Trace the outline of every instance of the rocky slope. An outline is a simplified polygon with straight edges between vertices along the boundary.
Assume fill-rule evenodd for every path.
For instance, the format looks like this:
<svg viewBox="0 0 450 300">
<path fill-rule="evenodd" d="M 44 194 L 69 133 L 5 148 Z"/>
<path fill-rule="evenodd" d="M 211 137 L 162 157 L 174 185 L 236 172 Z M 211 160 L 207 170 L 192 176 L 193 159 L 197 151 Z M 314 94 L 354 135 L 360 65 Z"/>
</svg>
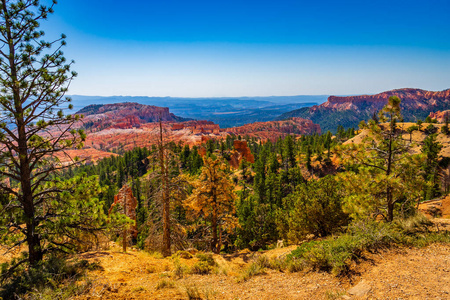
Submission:
<svg viewBox="0 0 450 300">
<path fill-rule="evenodd" d="M 343 97 L 330 96 L 325 103 L 308 108 L 304 108 L 280 115 L 279 119 L 287 119 L 293 117 L 300 117 L 312 120 L 314 123 L 318 123 L 324 131 L 329 130 L 335 131 L 337 126 L 341 125 L 345 127 L 356 127 L 361 120 L 366 120 L 372 117 L 373 114 L 378 112 L 387 102 L 390 96 L 398 96 L 402 101 L 401 103 L 402 111 L 405 121 L 415 121 L 418 119 L 424 119 L 432 112 L 442 110 L 450 109 L 450 89 L 436 92 L 418 89 L 407 88 L 388 91 L 373 95 L 367 95 Z"/>
<path fill-rule="evenodd" d="M 298 118 L 282 121 L 260 122 L 237 127 L 221 129 L 218 125 L 208 121 L 189 121 L 176 123 L 174 122 L 163 122 L 162 125 L 166 141 L 171 141 L 191 145 L 199 145 L 205 142 L 209 139 L 214 139 L 219 140 L 224 139 L 229 135 L 237 135 L 254 137 L 264 141 L 269 140 L 274 141 L 289 134 L 304 134 L 321 133 L 320 126 L 308 120 Z M 120 150 L 130 150 L 134 147 L 148 147 L 156 142 L 159 134 L 159 124 L 154 122 L 141 124 L 138 126 L 125 127 L 111 126 L 105 128 L 100 122 L 97 127 L 89 128 L 87 131 L 86 147 L 108 151 L 115 149 Z"/>
<path fill-rule="evenodd" d="M 262 122 L 258 122 L 237 127 L 225 129 L 228 133 L 232 133 L 236 135 L 255 137 L 259 139 L 266 140 L 276 141 L 279 137 L 283 137 L 290 134 L 303 135 L 308 135 L 316 133 L 321 134 L 321 129 L 319 125 L 315 124 L 310 120 L 295 117 L 287 120 L 279 121 Z"/>
<path fill-rule="evenodd" d="M 447 110 L 443 111 L 431 112 L 429 115 L 431 119 L 435 119 L 439 122 L 437 123 L 445 123 L 446 121 L 450 121 L 450 110 Z"/>
<path fill-rule="evenodd" d="M 248 146 L 246 141 L 235 140 L 233 144 L 234 149 L 231 153 L 229 161 L 230 165 L 236 169 L 238 168 L 243 158 L 244 159 L 248 161 L 248 162 L 253 163 L 255 162 L 254 156 L 251 152 L 250 148 Z"/>
<path fill-rule="evenodd" d="M 414 144 L 411 150 L 412 153 L 420 153 L 423 142 L 428 135 L 432 134 L 425 130 L 429 125 L 433 125 L 435 128 L 436 137 L 436 141 L 442 145 L 441 151 L 439 153 L 439 157 L 446 157 L 450 158 L 450 135 L 441 132 L 441 127 L 445 125 L 443 124 L 422 123 L 421 127 L 421 131 L 417 130 L 413 131 L 411 135 L 407 132 L 407 128 L 417 124 L 411 123 L 406 122 L 404 123 L 398 123 L 398 127 L 402 132 L 402 136 L 405 141 L 410 141 Z M 357 144 L 361 143 L 368 133 L 367 130 L 362 130 L 360 133 L 351 139 L 347 140 L 344 144 L 356 143 Z"/>
<path fill-rule="evenodd" d="M 83 151 L 83 157 L 87 159 L 86 152 L 97 150 L 102 152 L 116 150 L 120 151 L 129 150 L 135 147 L 148 147 L 156 143 L 160 130 L 158 121 L 161 116 L 165 140 L 190 145 L 199 145 L 210 139 L 224 139 L 229 135 L 251 136 L 263 140 L 270 140 L 274 141 L 289 134 L 305 134 L 320 133 L 320 126 L 309 120 L 298 118 L 293 118 L 289 120 L 251 123 L 240 127 L 224 128 L 210 121 L 187 120 L 170 113 L 168 108 L 145 105 L 134 103 L 116 103 L 118 104 L 90 105 L 77 112 L 85 117 L 76 126 L 85 128 L 87 135 L 84 150 L 73 150 L 71 154 L 78 155 L 77 151 Z"/>
</svg>

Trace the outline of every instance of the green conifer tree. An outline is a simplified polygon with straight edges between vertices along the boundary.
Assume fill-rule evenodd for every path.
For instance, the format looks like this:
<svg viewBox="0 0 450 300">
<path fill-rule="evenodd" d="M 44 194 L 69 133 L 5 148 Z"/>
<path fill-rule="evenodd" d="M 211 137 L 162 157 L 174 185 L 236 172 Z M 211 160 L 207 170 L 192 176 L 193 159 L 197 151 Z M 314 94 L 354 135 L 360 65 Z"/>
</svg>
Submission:
<svg viewBox="0 0 450 300">
<path fill-rule="evenodd" d="M 74 131 L 73 126 L 78 117 L 65 115 L 63 109 L 72 106 L 67 103 L 71 100 L 63 97 L 76 73 L 69 71 L 73 62 L 67 62 L 60 49 L 66 44 L 64 35 L 59 39 L 49 43 L 41 39 L 45 33 L 39 29 L 41 21 L 45 20 L 53 11 L 53 6 L 56 2 L 49 6 L 41 6 L 38 0 L 1 0 L 0 6 L 0 174 L 17 182 L 19 186 L 13 187 L 0 183 L 0 189 L 11 195 L 11 203 L 1 207 L 2 223 L 2 233 L 18 231 L 23 234 L 24 240 L 18 240 L 16 246 L 26 241 L 28 248 L 28 258 L 31 265 L 35 265 L 41 261 L 49 245 L 43 232 L 46 228 L 41 225 L 47 218 L 44 207 L 51 206 L 55 193 L 54 188 L 42 189 L 43 184 L 48 182 L 58 170 L 64 168 L 55 158 L 55 154 L 77 145 L 85 138 L 84 131 Z"/>
</svg>

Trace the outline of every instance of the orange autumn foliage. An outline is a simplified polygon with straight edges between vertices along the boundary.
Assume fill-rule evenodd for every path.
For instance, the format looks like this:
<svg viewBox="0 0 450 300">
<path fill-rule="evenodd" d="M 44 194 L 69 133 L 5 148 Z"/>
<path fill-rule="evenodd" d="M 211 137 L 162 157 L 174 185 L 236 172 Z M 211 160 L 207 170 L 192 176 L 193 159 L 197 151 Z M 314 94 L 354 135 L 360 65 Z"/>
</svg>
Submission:
<svg viewBox="0 0 450 300">
<path fill-rule="evenodd" d="M 218 159 L 213 159 L 209 157 L 205 157 L 201 173 L 197 179 L 190 181 L 194 188 L 193 192 L 184 202 L 185 206 L 191 211 L 193 218 L 201 218 L 209 221 L 211 225 L 212 237 L 210 245 L 210 250 L 217 253 L 220 252 L 220 246 L 219 236 L 223 230 L 228 232 L 237 226 L 238 222 L 235 216 L 235 202 L 236 196 L 234 192 L 234 186 L 225 171 L 225 164 Z"/>
</svg>

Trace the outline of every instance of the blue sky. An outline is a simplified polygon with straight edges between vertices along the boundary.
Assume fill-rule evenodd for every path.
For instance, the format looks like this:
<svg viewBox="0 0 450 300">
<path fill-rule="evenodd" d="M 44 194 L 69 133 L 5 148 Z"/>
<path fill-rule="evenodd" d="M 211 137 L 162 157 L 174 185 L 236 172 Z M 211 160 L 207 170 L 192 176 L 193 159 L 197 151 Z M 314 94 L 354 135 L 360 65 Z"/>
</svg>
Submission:
<svg viewBox="0 0 450 300">
<path fill-rule="evenodd" d="M 147 1 L 84 0 L 70 1 L 60 0 L 49 20 L 43 24 L 48 40 L 62 33 L 66 33 L 68 45 L 64 50 L 67 58 L 77 61 L 73 69 L 80 74 L 70 87 L 69 94 L 96 95 L 172 96 L 187 97 L 291 95 L 310 94 L 348 94 L 375 93 L 395 88 L 414 87 L 432 90 L 450 89 L 450 0 L 406 1 L 394 0 L 360 1 L 274 1 L 254 0 L 178 1 L 173 0 Z"/>
</svg>

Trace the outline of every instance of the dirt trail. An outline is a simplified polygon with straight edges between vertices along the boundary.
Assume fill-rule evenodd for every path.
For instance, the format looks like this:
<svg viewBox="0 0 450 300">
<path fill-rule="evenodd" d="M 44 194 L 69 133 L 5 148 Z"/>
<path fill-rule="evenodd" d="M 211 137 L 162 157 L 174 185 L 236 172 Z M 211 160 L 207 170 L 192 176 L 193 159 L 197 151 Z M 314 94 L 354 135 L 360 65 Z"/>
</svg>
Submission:
<svg viewBox="0 0 450 300">
<path fill-rule="evenodd" d="M 380 259 L 373 268 L 362 274 L 361 279 L 366 281 L 372 288 L 368 295 L 370 299 L 450 299 L 450 245 L 441 245 L 435 244 L 426 248 L 418 249 L 408 249 L 400 251 L 392 251 L 383 254 L 384 259 Z"/>
<path fill-rule="evenodd" d="M 382 253 L 368 255 L 366 260 L 355 266 L 355 274 L 350 277 L 338 278 L 330 274 L 318 272 L 284 273 L 267 269 L 266 274 L 253 277 L 246 282 L 238 283 L 237 279 L 242 269 L 250 262 L 252 253 L 246 252 L 233 256 L 214 256 L 219 265 L 220 274 L 200 275 L 186 275 L 182 278 L 174 277 L 174 260 L 157 258 L 142 251 L 135 251 L 125 254 L 113 250 L 87 253 L 80 256 L 91 261 L 98 261 L 104 270 L 92 271 L 88 276 L 94 281 L 93 289 L 79 299 L 188 299 L 187 289 L 197 289 L 201 294 L 203 299 L 312 299 L 450 299 L 450 244 L 436 244 L 425 248 L 417 249 L 402 248 L 390 250 Z M 269 251 L 267 255 L 278 256 L 290 251 L 292 247 Z M 196 259 L 180 259 L 179 263 L 186 266 L 194 264 Z M 156 288 L 163 281 L 170 282 L 174 287 Z M 364 293 L 362 297 L 354 296 L 361 292 L 361 285 Z"/>
<path fill-rule="evenodd" d="M 432 218 L 437 216 L 440 217 L 441 221 L 446 219 L 450 221 L 450 195 L 440 199 L 431 200 L 423 202 L 419 205 L 419 209 L 423 214 L 429 218 Z"/>
</svg>

